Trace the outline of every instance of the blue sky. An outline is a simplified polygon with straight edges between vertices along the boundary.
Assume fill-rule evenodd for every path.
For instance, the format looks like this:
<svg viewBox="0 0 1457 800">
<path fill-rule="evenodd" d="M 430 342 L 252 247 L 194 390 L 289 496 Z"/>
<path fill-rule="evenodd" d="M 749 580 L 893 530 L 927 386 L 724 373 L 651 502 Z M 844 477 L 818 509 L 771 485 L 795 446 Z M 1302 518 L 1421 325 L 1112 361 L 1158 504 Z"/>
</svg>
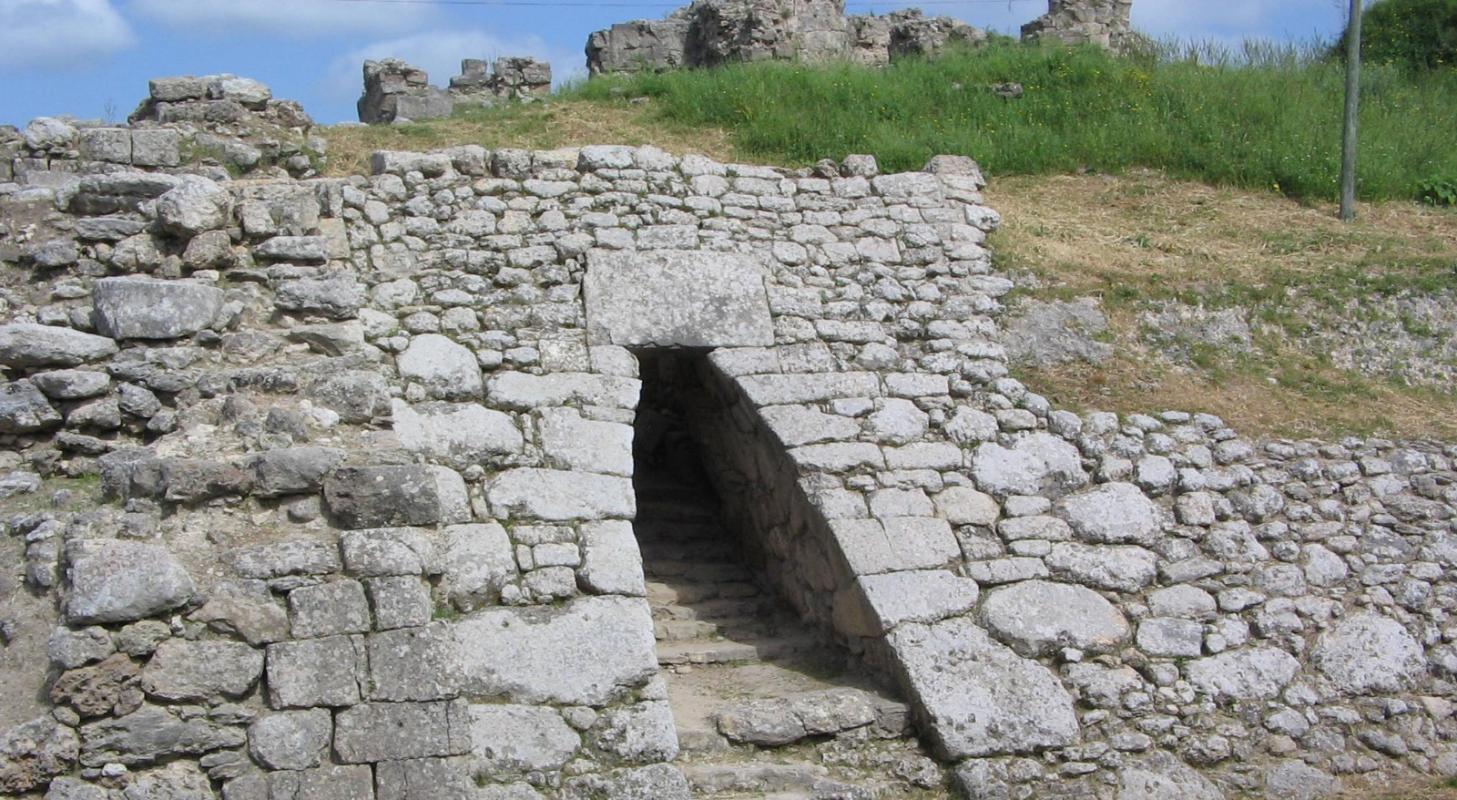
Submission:
<svg viewBox="0 0 1457 800">
<path fill-rule="evenodd" d="M 263 80 L 278 97 L 298 99 L 320 124 L 354 120 L 353 104 L 361 89 L 360 67 L 366 57 L 398 56 L 428 69 L 435 84 L 445 85 L 462 58 L 528 54 L 550 60 L 559 78 L 583 71 L 582 47 L 589 32 L 626 19 L 664 17 L 673 3 L 570 0 L 512 0 L 508 3 L 468 5 L 368 0 L 0 0 L 0 124 L 22 125 L 34 116 L 68 114 L 79 117 L 123 120 L 146 94 L 147 79 L 160 76 L 228 72 Z M 1251 36 L 1294 41 L 1337 34 L 1341 26 L 1341 0 L 1134 0 L 1134 25 L 1153 35 L 1238 40 Z M 956 16 L 978 26 L 1010 33 L 1046 10 L 1046 0 L 937 0 L 921 4 L 930 13 Z M 885 12 L 918 4 L 849 0 L 851 13 Z"/>
</svg>

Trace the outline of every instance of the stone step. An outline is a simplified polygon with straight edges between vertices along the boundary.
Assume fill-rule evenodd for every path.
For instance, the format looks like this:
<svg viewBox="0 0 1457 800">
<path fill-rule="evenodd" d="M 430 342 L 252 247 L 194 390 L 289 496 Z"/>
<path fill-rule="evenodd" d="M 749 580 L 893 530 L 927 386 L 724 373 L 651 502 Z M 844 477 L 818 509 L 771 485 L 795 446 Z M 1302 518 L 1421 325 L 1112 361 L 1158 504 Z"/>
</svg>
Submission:
<svg viewBox="0 0 1457 800">
<path fill-rule="evenodd" d="M 653 580 L 649 575 L 648 596 L 650 604 L 655 606 L 684 605 L 692 605 L 715 599 L 737 599 L 752 598 L 762 594 L 761 590 L 753 583 L 702 583 L 692 582 Z"/>
<path fill-rule="evenodd" d="M 776 660 L 811 651 L 822 646 L 818 640 L 812 637 L 800 635 L 759 639 L 751 642 L 693 640 L 682 642 L 669 642 L 660 644 L 657 649 L 658 661 L 661 666 L 748 663 Z"/>
<path fill-rule="evenodd" d="M 769 598 L 762 596 L 747 598 L 728 598 L 707 600 L 690 605 L 654 605 L 653 610 L 655 619 L 672 620 L 697 620 L 712 621 L 740 617 L 764 618 L 783 614 Z"/>
<path fill-rule="evenodd" d="M 686 641 L 694 639 L 716 640 L 721 638 L 737 641 L 749 641 L 757 637 L 773 637 L 785 633 L 791 633 L 801 625 L 797 619 L 780 614 L 770 615 L 733 617 L 714 620 L 693 619 L 689 620 L 655 620 L 655 636 L 660 641 Z"/>
<path fill-rule="evenodd" d="M 681 768 L 691 787 L 699 794 L 756 793 L 752 796 L 790 791 L 807 792 L 813 790 L 816 784 L 829 778 L 828 770 L 822 766 L 805 763 L 770 763 L 725 764 L 721 763 L 683 764 Z"/>
<path fill-rule="evenodd" d="M 699 583 L 753 583 L 752 572 L 739 563 L 723 561 L 654 561 L 645 563 L 644 568 L 646 576 L 653 578 L 671 577 L 676 582 Z"/>
</svg>

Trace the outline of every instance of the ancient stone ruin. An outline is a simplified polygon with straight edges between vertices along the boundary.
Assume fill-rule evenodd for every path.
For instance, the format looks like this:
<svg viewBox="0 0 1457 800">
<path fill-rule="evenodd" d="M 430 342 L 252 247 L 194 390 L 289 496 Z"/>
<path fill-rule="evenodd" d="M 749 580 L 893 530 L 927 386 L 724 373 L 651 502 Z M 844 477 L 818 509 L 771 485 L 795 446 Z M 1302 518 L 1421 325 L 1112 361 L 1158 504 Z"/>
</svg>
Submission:
<svg viewBox="0 0 1457 800">
<path fill-rule="evenodd" d="M 1043 40 L 1075 45 L 1092 44 L 1120 52 L 1142 41 L 1143 37 L 1133 31 L 1131 24 L 1132 0 L 1049 0 L 1049 10 L 1047 14 L 1022 26 L 1021 33 L 1024 40 Z"/>
<path fill-rule="evenodd" d="M 994 266 L 985 238 L 999 223 L 970 159 L 938 156 L 919 173 L 885 174 L 865 155 L 790 171 L 633 147 L 375 154 L 370 176 L 232 181 L 225 173 L 64 157 L 72 134 L 38 119 L 0 184 L 0 565 L 0 794 L 45 798 L 284 800 L 619 800 L 733 796 L 1191 799 L 1320 797 L 1364 779 L 1456 775 L 1457 447 L 1439 442 L 1249 440 L 1208 414 L 1070 414 L 1008 376 L 999 314 L 1014 282 Z"/>
<path fill-rule="evenodd" d="M 430 86 L 427 72 L 397 59 L 366 62 L 363 68 L 364 92 L 357 104 L 359 121 L 374 124 L 408 120 L 423 120 L 449 117 L 458 105 L 491 106 L 502 102 L 529 100 L 549 94 L 552 80 L 551 65 L 531 58 L 500 58 L 490 65 L 485 60 L 467 59 L 462 61 L 461 74 L 452 78 L 448 90 Z"/>
<path fill-rule="evenodd" d="M 586 48 L 588 69 L 591 74 L 663 70 L 738 62 L 798 59 L 812 62 L 845 59 L 871 65 L 881 65 L 907 54 L 932 54 L 952 43 L 975 45 L 987 39 L 984 31 L 947 17 L 928 18 L 915 9 L 879 16 L 846 16 L 843 0 L 697 0 L 660 21 L 638 20 L 616 25 L 590 35 Z"/>
<path fill-rule="evenodd" d="M 231 176 L 312 176 L 327 147 L 325 140 L 310 133 L 314 123 L 296 101 L 275 99 L 266 84 L 232 75 L 159 78 L 151 81 L 149 95 L 131 116 L 129 125 L 64 118 L 42 118 L 22 131 L 0 125 L 0 181 L 16 181 L 20 186 L 71 180 L 75 175 L 136 167 L 148 170 L 187 171 L 225 180 Z"/>
</svg>

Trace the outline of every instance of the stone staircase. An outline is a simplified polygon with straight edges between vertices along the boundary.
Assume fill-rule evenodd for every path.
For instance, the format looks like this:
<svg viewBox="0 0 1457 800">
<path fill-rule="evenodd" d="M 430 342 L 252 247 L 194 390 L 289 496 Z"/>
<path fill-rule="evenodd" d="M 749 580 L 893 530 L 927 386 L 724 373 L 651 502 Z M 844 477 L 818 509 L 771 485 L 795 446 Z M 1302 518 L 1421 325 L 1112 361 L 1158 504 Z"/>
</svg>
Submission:
<svg viewBox="0 0 1457 800">
<path fill-rule="evenodd" d="M 807 624 L 760 582 L 742 559 L 735 537 L 720 522 L 718 499 L 700 470 L 655 468 L 640 462 L 637 479 L 638 516 L 635 528 L 642 552 L 661 665 L 666 676 L 681 749 L 679 763 L 698 797 L 803 800 L 945 797 L 943 772 L 912 737 L 906 705 L 889 698 L 851 662 L 845 653 Z"/>
</svg>

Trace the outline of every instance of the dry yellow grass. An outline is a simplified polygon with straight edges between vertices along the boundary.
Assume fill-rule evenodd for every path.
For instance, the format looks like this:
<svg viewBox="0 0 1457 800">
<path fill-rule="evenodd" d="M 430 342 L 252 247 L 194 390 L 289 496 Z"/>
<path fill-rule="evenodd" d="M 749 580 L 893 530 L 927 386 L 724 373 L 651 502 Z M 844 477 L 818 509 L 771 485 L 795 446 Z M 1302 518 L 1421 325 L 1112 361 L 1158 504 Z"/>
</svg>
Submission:
<svg viewBox="0 0 1457 800">
<path fill-rule="evenodd" d="M 597 144 L 654 145 L 675 154 L 697 153 L 721 160 L 731 160 L 734 153 L 729 133 L 715 129 L 675 127 L 654 118 L 650 102 L 630 104 L 626 102 L 598 103 L 585 101 L 549 102 L 472 112 L 447 120 L 396 126 L 345 126 L 322 129 L 329 146 L 328 175 L 368 174 L 369 155 L 376 150 L 404 150 L 425 151 L 473 143 L 489 148 L 552 149 Z"/>
<path fill-rule="evenodd" d="M 1117 353 L 1108 363 L 1028 371 L 1018 376 L 1062 406 L 1131 412 L 1174 409 L 1210 412 L 1251 434 L 1305 437 L 1369 432 L 1411 438 L 1457 437 L 1457 394 L 1436 389 L 1402 387 L 1339 370 L 1285 342 L 1257 339 L 1257 353 L 1239 364 L 1179 365 L 1160 357 L 1138 340 L 1140 304 L 1151 298 L 1196 297 L 1237 290 L 1253 297 L 1269 287 L 1309 285 L 1339 299 L 1356 290 L 1350 276 L 1378 277 L 1402 285 L 1441 280 L 1444 263 L 1457 290 L 1457 213 L 1402 202 L 1362 206 L 1360 220 L 1348 226 L 1335 219 L 1334 208 L 1305 206 L 1271 193 L 1256 193 L 1173 180 L 1151 171 L 1120 176 L 1094 175 L 994 179 L 987 200 L 1006 220 L 994 241 L 1001 268 L 1034 275 L 1043 286 L 1031 294 L 1052 297 L 1096 295 L 1104 300 Z"/>
</svg>

